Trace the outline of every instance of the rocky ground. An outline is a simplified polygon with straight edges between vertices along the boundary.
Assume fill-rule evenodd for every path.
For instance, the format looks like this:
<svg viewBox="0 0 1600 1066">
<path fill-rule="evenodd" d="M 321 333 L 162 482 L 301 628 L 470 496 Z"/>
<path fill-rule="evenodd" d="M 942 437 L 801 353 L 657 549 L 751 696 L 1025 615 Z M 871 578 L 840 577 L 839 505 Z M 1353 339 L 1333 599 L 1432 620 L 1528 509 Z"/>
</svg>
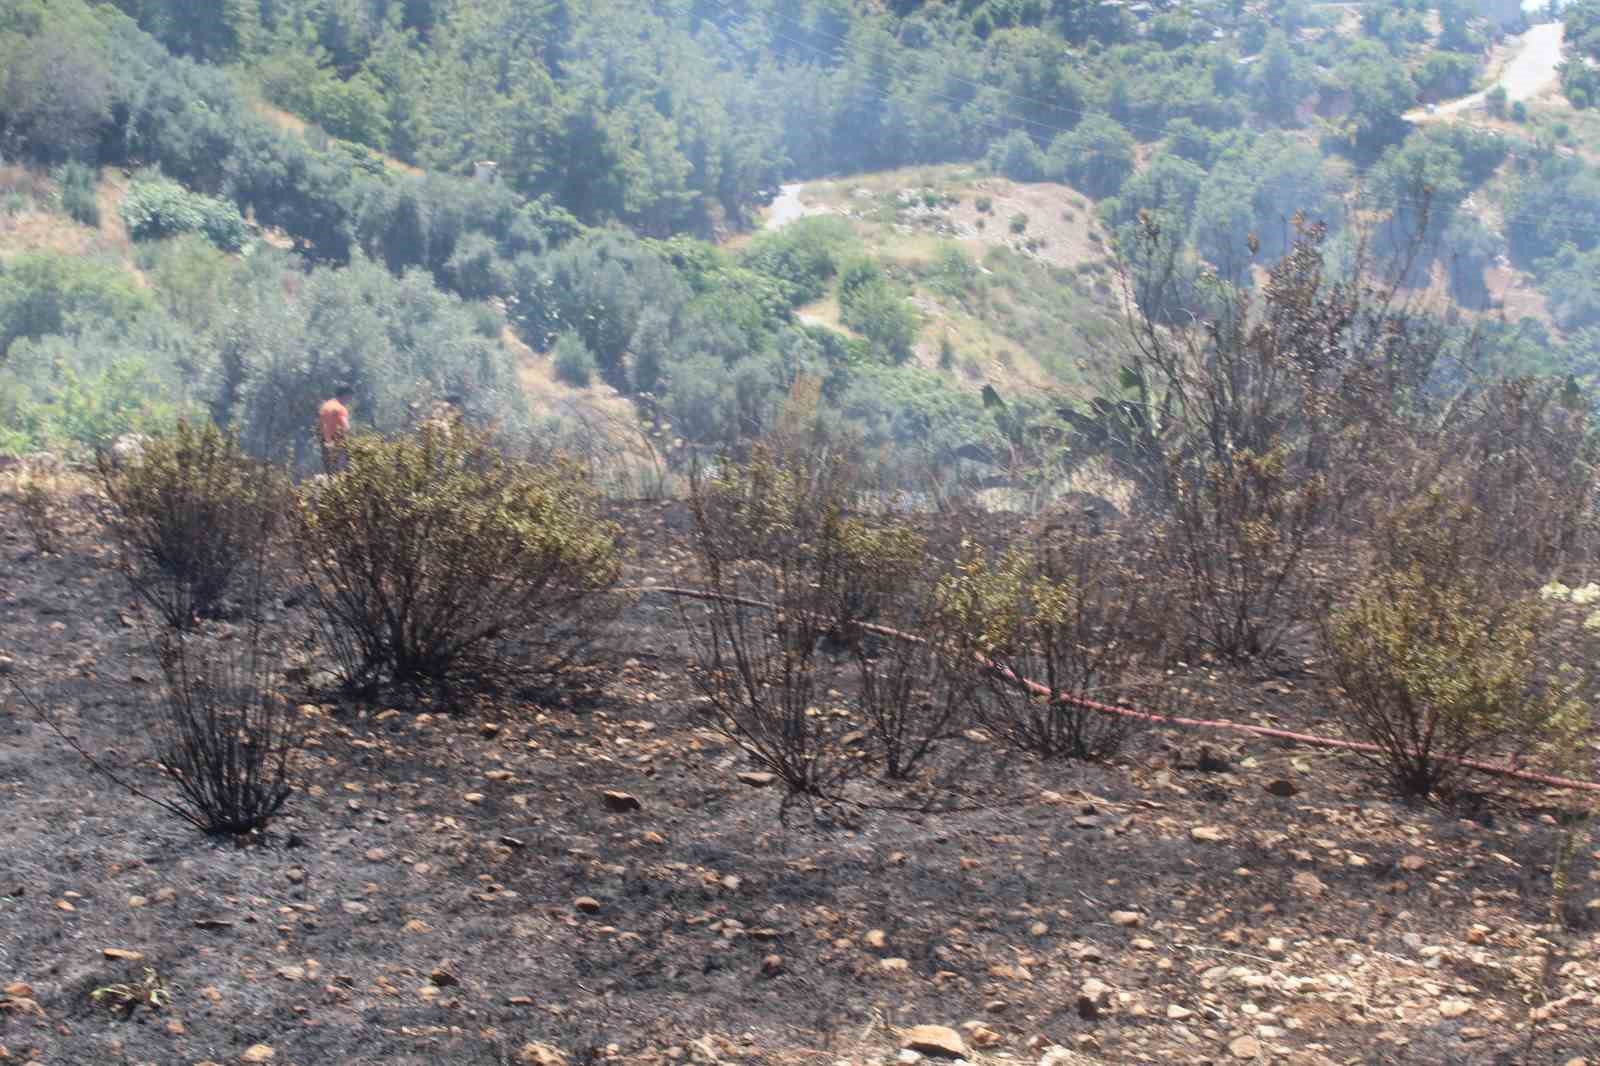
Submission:
<svg viewBox="0 0 1600 1066">
<path fill-rule="evenodd" d="M 537 699 L 488 701 L 470 711 L 304 698 L 312 738 L 292 803 L 265 842 L 244 848 L 209 840 L 98 777 L 8 691 L 0 699 L 0 1063 L 884 1063 L 963 1056 L 973 1063 L 1600 1063 L 1600 844 L 1583 832 L 1570 867 L 1562 930 L 1549 924 L 1562 821 L 1579 806 L 1575 795 L 1488 783 L 1442 808 L 1397 805 L 1372 770 L 1352 757 L 1236 737 L 1150 730 L 1111 766 L 1044 765 L 1005 756 L 975 732 L 943 764 L 962 784 L 961 810 L 927 813 L 884 785 L 859 788 L 864 808 L 778 818 L 780 797 L 735 746 L 706 727 L 687 674 L 679 604 L 643 594 L 625 611 L 590 660 Z M 145 787 L 160 789 L 140 723 L 155 707 L 157 671 L 107 545 L 77 509 L 57 554 L 36 554 L 9 499 L 0 498 L 0 672 L 38 698 L 66 733 Z M 1331 731 L 1314 667 L 1289 676 L 1190 669 L 1180 698 L 1202 714 Z M 635 555 L 630 583 L 676 582 L 685 563 L 682 510 L 668 504 L 619 507 Z M 119 1011 L 95 990 L 149 980 L 165 990 L 164 1004 Z"/>
</svg>

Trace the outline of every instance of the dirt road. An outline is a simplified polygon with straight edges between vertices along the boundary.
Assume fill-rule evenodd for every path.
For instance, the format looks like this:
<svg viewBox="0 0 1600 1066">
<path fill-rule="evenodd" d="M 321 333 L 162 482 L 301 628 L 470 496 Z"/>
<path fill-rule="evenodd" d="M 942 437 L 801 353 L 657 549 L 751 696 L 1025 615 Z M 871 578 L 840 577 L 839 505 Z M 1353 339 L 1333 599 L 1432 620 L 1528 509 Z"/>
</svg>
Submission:
<svg viewBox="0 0 1600 1066">
<path fill-rule="evenodd" d="M 1563 25 L 1559 22 L 1537 24 L 1523 34 L 1510 59 L 1502 67 L 1496 85 L 1505 89 L 1509 102 L 1523 101 L 1533 98 L 1556 84 L 1562 57 Z M 1436 105 L 1431 111 L 1425 108 L 1414 109 L 1403 117 L 1413 122 L 1435 121 L 1484 108 L 1487 95 L 1484 91 Z"/>
</svg>

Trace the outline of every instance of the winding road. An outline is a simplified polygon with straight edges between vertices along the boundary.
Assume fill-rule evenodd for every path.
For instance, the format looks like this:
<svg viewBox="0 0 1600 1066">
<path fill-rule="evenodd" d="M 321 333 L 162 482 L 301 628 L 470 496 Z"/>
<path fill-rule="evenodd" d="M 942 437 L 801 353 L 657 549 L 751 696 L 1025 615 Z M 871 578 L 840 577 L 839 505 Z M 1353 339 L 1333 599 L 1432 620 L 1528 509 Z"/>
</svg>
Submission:
<svg viewBox="0 0 1600 1066">
<path fill-rule="evenodd" d="M 1560 21 L 1536 24 L 1522 35 L 1510 60 L 1505 63 L 1495 84 L 1506 91 L 1508 102 L 1525 101 L 1537 96 L 1559 81 L 1558 69 L 1563 60 L 1562 48 L 1564 27 Z M 1436 121 L 1485 107 L 1487 90 L 1436 105 L 1433 109 L 1419 108 L 1405 114 L 1404 118 L 1412 122 Z"/>
</svg>

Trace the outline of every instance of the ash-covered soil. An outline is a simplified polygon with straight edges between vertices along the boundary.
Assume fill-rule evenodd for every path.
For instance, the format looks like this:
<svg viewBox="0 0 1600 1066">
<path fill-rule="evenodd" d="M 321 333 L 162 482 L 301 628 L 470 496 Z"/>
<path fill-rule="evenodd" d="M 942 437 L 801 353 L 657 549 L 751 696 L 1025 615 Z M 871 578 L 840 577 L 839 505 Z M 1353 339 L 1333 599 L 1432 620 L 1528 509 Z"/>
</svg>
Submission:
<svg viewBox="0 0 1600 1066">
<path fill-rule="evenodd" d="M 265 841 L 245 848 L 208 839 L 102 779 L 7 690 L 0 709 L 0 1063 L 484 1063 L 555 1062 L 893 1063 L 906 1027 L 932 1023 L 962 1030 L 973 1061 L 1385 1063 L 1600 1063 L 1600 843 L 1584 835 L 1572 861 L 1565 933 L 1548 925 L 1560 822 L 1579 797 L 1491 782 L 1447 807 L 1396 804 L 1372 770 L 1351 756 L 1226 735 L 1150 730 L 1107 767 L 1010 759 L 978 734 L 944 752 L 940 773 L 960 788 L 958 811 L 915 812 L 924 795 L 867 783 L 854 794 L 866 806 L 779 815 L 779 791 L 741 782 L 750 760 L 700 719 L 677 602 L 650 594 L 634 599 L 587 660 L 538 698 L 501 698 L 458 710 L 305 697 L 312 734 L 294 798 Z M 141 722 L 155 712 L 159 672 L 109 546 L 86 518 L 72 518 L 59 554 L 35 555 L 8 499 L 0 505 L 0 670 L 42 703 L 64 731 L 145 789 L 163 789 Z M 1315 668 L 1286 676 L 1193 668 L 1181 680 L 1181 706 L 1194 713 L 1332 732 Z M 688 560 L 679 506 L 619 505 L 634 556 L 628 583 L 678 583 Z M 170 991 L 167 1006 L 120 1015 L 90 997 L 95 988 L 140 979 L 149 967 Z M 943 529 L 1000 539 L 1009 520 L 976 516 Z M 636 796 L 638 810 L 612 810 L 607 789 Z"/>
</svg>

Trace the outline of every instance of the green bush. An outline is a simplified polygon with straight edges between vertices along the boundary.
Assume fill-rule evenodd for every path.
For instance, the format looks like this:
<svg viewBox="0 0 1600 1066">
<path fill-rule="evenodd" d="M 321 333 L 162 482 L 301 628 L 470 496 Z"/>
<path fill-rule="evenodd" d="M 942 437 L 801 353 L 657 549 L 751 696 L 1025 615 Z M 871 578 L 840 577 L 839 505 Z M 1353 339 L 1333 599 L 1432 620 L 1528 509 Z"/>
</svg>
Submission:
<svg viewBox="0 0 1600 1066">
<path fill-rule="evenodd" d="M 261 555 L 283 514 L 287 496 L 277 473 L 245 455 L 236 439 L 208 423 L 196 429 L 181 421 L 172 432 L 147 438 L 135 458 L 125 459 L 102 452 L 98 463 L 99 479 L 109 504 L 108 523 L 120 547 L 120 564 L 135 593 L 156 611 L 168 625 L 179 630 L 216 611 L 244 563 Z"/>
<path fill-rule="evenodd" d="M 4 357 L 16 340 L 63 333 L 70 329 L 97 321 L 114 328 L 123 328 L 152 306 L 150 296 L 136 284 L 133 276 L 119 266 L 87 257 L 62 255 L 49 252 L 28 252 L 0 265 L 0 358 Z"/>
<path fill-rule="evenodd" d="M 592 382 L 597 370 L 594 356 L 576 333 L 563 333 L 558 339 L 552 350 L 552 363 L 557 377 L 568 384 L 578 387 L 588 387 Z"/>
<path fill-rule="evenodd" d="M 1019 235 L 1025 232 L 1029 223 L 1029 219 L 1027 215 L 1019 212 L 1011 217 L 1008 224 L 1011 232 Z"/>
<path fill-rule="evenodd" d="M 1463 770 L 1458 760 L 1525 750 L 1558 724 L 1565 707 L 1558 693 L 1536 687 L 1537 641 L 1541 620 L 1536 599 L 1528 594 L 1495 594 L 1492 586 L 1474 578 L 1483 572 L 1469 549 L 1477 513 L 1436 494 L 1411 504 L 1390 519 L 1386 547 L 1377 566 L 1333 617 L 1324 631 L 1324 647 L 1339 686 L 1337 707 L 1351 732 L 1377 746 L 1394 785 L 1404 794 L 1425 798 Z"/>
<path fill-rule="evenodd" d="M 825 294 L 828 283 L 838 271 L 841 253 L 856 242 L 848 223 L 841 218 L 817 216 L 798 220 L 777 233 L 763 235 L 755 239 L 741 256 L 741 263 L 748 268 L 779 279 L 787 284 L 790 304 L 797 305 L 813 302 Z"/>
<path fill-rule="evenodd" d="M 58 168 L 54 176 L 59 189 L 59 199 L 62 211 L 70 217 L 87 226 L 98 228 L 100 221 L 100 213 L 97 195 L 98 175 L 96 168 L 84 163 L 72 162 Z"/>
<path fill-rule="evenodd" d="M 248 237 L 248 227 L 237 208 L 230 203 L 187 190 L 176 182 L 157 176 L 147 176 L 133 181 L 120 209 L 124 222 L 134 240 L 153 240 L 188 233 L 200 233 L 224 251 L 239 251 Z"/>
<path fill-rule="evenodd" d="M 485 680 L 514 653 L 537 643 L 552 652 L 569 651 L 585 634 L 619 572 L 619 528 L 599 517 L 597 496 L 584 472 L 564 462 L 537 466 L 506 458 L 487 437 L 467 432 L 432 432 L 389 440 L 362 434 L 350 438 L 347 471 L 302 491 L 296 544 L 322 634 L 346 681 L 358 687 L 381 682 L 450 684 Z"/>
</svg>

